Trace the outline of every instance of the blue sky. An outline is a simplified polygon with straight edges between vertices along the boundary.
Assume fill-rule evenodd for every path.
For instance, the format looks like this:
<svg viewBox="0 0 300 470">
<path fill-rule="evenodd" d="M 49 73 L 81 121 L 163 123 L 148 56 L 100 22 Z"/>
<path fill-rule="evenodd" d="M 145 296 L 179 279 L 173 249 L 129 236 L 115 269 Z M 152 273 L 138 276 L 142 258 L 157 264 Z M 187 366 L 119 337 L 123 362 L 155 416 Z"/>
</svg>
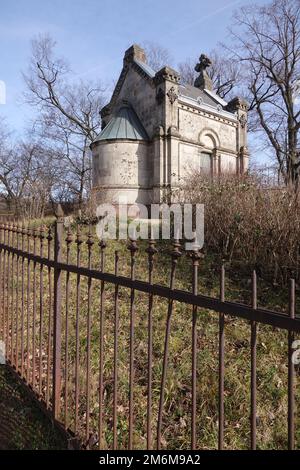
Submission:
<svg viewBox="0 0 300 470">
<path fill-rule="evenodd" d="M 24 105 L 22 98 L 24 87 L 21 71 L 26 69 L 29 60 L 31 39 L 40 33 L 49 33 L 57 42 L 57 53 L 68 59 L 74 72 L 82 78 L 98 78 L 107 83 L 116 78 L 121 69 L 124 50 L 133 43 L 148 41 L 159 43 L 170 51 L 175 64 L 189 57 L 195 57 L 217 46 L 219 41 L 226 40 L 227 28 L 230 24 L 233 11 L 241 5 L 248 4 L 250 0 L 213 0 L 209 1 L 197 0 L 139 0 L 42 0 L 0 0 L 0 79 L 5 82 L 7 90 L 6 105 L 0 105 L 0 116 L 7 115 L 9 126 L 21 135 L 33 111 Z M 257 0 L 258 4 L 265 0 Z"/>
</svg>

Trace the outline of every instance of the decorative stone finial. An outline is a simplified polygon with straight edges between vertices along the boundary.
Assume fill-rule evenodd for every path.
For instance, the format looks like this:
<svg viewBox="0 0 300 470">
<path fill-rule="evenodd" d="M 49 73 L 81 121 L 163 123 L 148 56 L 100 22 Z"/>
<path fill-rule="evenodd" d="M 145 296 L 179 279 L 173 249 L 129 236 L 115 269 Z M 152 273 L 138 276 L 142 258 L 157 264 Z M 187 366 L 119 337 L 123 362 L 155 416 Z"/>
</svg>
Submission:
<svg viewBox="0 0 300 470">
<path fill-rule="evenodd" d="M 212 63 L 210 59 L 205 55 L 203 54 L 202 53 L 199 59 L 199 63 L 195 66 L 195 71 L 200 73 L 199 74 L 194 83 L 194 86 L 201 89 L 205 89 L 212 90 L 213 86 L 212 81 L 208 75 L 206 70 Z"/>
</svg>

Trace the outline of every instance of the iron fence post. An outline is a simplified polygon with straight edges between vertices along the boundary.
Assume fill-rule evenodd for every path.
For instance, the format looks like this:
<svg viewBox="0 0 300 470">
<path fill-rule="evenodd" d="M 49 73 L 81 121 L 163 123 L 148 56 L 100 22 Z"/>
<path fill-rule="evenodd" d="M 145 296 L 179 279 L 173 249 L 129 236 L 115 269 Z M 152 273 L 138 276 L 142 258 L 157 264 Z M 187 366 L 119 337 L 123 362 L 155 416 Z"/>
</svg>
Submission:
<svg viewBox="0 0 300 470">
<path fill-rule="evenodd" d="M 63 227 L 64 219 L 64 215 L 61 206 L 59 205 L 57 213 L 57 219 L 55 223 L 54 246 L 54 307 L 53 314 L 54 312 L 53 335 L 53 414 L 55 419 L 59 419 L 60 412 L 61 390 L 61 299 L 62 301 L 61 292 L 61 269 L 59 269 L 58 265 L 62 260 Z"/>
<path fill-rule="evenodd" d="M 288 332 L 288 450 L 294 450 L 295 446 L 295 390 L 294 392 L 295 384 L 295 369 L 292 360 L 293 349 L 294 333 L 291 329 Z M 295 319 L 295 280 L 290 278 L 289 303 L 289 314 L 290 318 Z"/>
</svg>

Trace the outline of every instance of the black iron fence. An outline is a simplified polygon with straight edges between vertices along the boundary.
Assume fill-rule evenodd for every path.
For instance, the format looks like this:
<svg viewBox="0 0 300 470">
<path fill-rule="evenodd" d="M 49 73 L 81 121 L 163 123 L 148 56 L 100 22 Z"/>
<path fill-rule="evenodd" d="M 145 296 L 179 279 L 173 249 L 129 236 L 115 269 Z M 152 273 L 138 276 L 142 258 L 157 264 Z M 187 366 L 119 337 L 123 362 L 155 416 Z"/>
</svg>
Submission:
<svg viewBox="0 0 300 470">
<path fill-rule="evenodd" d="M 291 360 L 294 333 L 300 333 L 300 319 L 295 317 L 295 281 L 290 281 L 289 304 L 287 314 L 261 309 L 257 304 L 257 281 L 255 271 L 252 276 L 252 305 L 244 305 L 226 300 L 224 266 L 220 266 L 220 288 L 218 298 L 205 296 L 198 292 L 198 268 L 201 255 L 197 249 L 189 253 L 192 282 L 191 291 L 175 289 L 177 263 L 183 253 L 181 243 L 175 239 L 171 246 L 169 286 L 157 284 L 153 281 L 157 252 L 155 240 L 149 240 L 147 248 L 146 280 L 138 279 L 136 272 L 139 241 L 129 241 L 130 267 L 127 275 L 120 275 L 120 257 L 117 251 L 114 255 L 114 273 L 106 272 L 106 242 L 95 239 L 90 230 L 85 236 L 78 228 L 75 237 L 70 229 L 64 231 L 64 218 L 60 217 L 52 228 L 30 228 L 8 220 L 0 224 L 0 335 L 6 346 L 6 360 L 58 422 L 78 436 L 87 448 L 136 448 L 157 449 L 173 447 L 168 438 L 176 430 L 179 446 L 194 449 L 203 448 L 197 431 L 202 425 L 198 419 L 198 411 L 201 406 L 201 389 L 199 385 L 200 364 L 198 356 L 201 346 L 199 312 L 203 309 L 218 313 L 218 381 L 217 404 L 218 448 L 224 449 L 224 429 L 226 417 L 224 412 L 225 348 L 226 315 L 250 321 L 250 404 L 249 447 L 255 450 L 257 431 L 257 329 L 259 324 L 265 324 L 287 332 L 286 352 L 287 376 L 287 414 L 288 448 L 293 449 L 295 445 L 295 367 Z M 190 311 L 186 326 L 190 333 L 190 367 L 186 380 L 190 385 L 183 402 L 191 419 L 179 429 L 176 414 L 168 406 L 167 391 L 172 320 L 176 305 L 189 306 Z M 165 308 L 166 316 L 158 323 L 156 317 Z M 180 432 L 190 435 L 187 442 L 181 439 Z M 159 363 L 158 371 L 154 378 L 154 367 Z M 137 318 L 137 310 L 142 313 Z"/>
</svg>

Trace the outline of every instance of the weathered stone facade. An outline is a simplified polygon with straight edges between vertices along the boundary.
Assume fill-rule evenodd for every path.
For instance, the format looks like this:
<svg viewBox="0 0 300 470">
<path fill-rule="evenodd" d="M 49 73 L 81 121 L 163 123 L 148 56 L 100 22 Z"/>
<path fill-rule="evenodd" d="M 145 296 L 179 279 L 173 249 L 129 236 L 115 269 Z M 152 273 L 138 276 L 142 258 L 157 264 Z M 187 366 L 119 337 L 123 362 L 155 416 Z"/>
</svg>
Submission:
<svg viewBox="0 0 300 470">
<path fill-rule="evenodd" d="M 210 62 L 206 56 L 202 55 L 196 69 L 200 74 L 193 86 L 181 84 L 179 74 L 168 66 L 155 73 L 146 63 L 145 52 L 138 46 L 134 45 L 125 52 L 123 68 L 110 102 L 101 112 L 103 130 L 91 146 L 93 155 L 93 189 L 99 201 L 118 203 L 120 196 L 125 196 L 129 203 L 141 203 L 148 204 L 162 201 L 171 189 L 178 188 L 188 173 L 195 170 L 212 176 L 228 172 L 240 174 L 246 171 L 248 167 L 247 134 L 247 105 L 241 98 L 236 98 L 228 103 L 214 93 L 206 69 Z"/>
</svg>

